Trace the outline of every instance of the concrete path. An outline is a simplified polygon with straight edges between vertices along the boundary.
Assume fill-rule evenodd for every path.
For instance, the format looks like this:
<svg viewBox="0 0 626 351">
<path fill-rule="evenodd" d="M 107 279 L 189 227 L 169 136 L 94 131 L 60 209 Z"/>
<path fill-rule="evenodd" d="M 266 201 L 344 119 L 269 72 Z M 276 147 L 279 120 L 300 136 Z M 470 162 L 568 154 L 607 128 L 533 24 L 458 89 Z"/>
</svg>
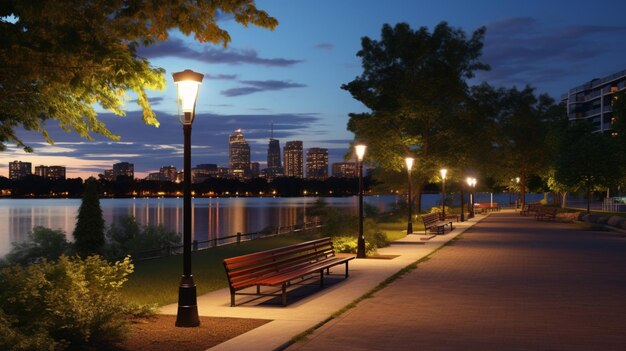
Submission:
<svg viewBox="0 0 626 351">
<path fill-rule="evenodd" d="M 339 317 L 328 322 L 303 341 L 291 346 L 288 350 L 595 350 L 626 350 L 626 237 L 622 234 L 606 232 L 581 231 L 571 224 L 537 222 L 531 217 L 523 217 L 511 211 L 493 214 L 464 233 L 461 239 L 439 251 L 413 271 Z M 261 332 L 258 341 L 266 340 Z M 370 268 L 356 266 L 362 271 Z"/>
<path fill-rule="evenodd" d="M 210 350 L 274 350 L 282 348 L 295 336 L 327 320 L 331 315 L 371 290 L 386 279 L 405 267 L 427 255 L 480 221 L 485 216 L 478 216 L 472 220 L 461 223 L 454 223 L 455 228 L 452 232 L 437 236 L 427 241 L 423 240 L 424 235 L 411 235 L 393 243 L 390 247 L 378 250 L 387 259 L 355 259 L 350 262 L 349 279 L 343 279 L 343 265 L 330 270 L 336 275 L 326 278 L 327 286 L 320 291 L 317 283 L 309 287 L 304 286 L 297 291 L 289 293 L 289 306 L 283 307 L 278 300 L 258 299 L 251 301 L 246 297 L 237 297 L 238 307 L 229 307 L 230 298 L 228 289 L 219 290 L 198 297 L 199 315 L 206 316 L 271 319 L 269 323 L 214 347 Z M 160 313 L 176 315 L 177 311 L 177 303 L 161 307 Z M 380 315 L 377 319 L 387 319 L 387 315 Z"/>
</svg>

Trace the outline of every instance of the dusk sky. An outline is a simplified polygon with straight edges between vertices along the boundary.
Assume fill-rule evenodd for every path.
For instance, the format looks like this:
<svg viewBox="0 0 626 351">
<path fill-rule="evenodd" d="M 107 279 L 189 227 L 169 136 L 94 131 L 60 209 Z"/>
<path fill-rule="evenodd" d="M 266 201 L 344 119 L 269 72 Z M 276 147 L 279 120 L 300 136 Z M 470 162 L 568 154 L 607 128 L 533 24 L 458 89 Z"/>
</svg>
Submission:
<svg viewBox="0 0 626 351">
<path fill-rule="evenodd" d="M 190 69 L 205 74 L 197 105 L 192 137 L 192 164 L 213 163 L 227 167 L 228 135 L 240 127 L 251 146 L 253 160 L 265 167 L 270 124 L 274 122 L 274 137 L 280 140 L 281 149 L 288 140 L 304 140 L 304 148 L 324 147 L 329 149 L 330 162 L 341 162 L 353 137 L 346 129 L 348 113 L 365 111 L 364 107 L 340 87 L 362 73 L 360 59 L 356 56 L 363 35 L 378 40 L 382 25 L 406 22 L 414 29 L 425 26 L 431 31 L 441 20 L 463 29 L 469 35 L 482 25 L 487 28 L 482 60 L 491 66 L 491 71 L 481 72 L 472 84 L 484 81 L 499 87 L 523 87 L 528 84 L 558 100 L 569 89 L 598 78 L 626 69 L 626 1 L 612 0 L 595 3 L 586 1 L 473 1 L 344 0 L 296 1 L 257 1 L 257 7 L 266 11 L 280 22 L 275 32 L 254 27 L 245 28 L 227 17 L 220 22 L 233 38 L 228 48 L 210 44 L 201 44 L 174 31 L 168 41 L 141 51 L 141 55 L 151 60 L 152 65 L 166 69 L 167 88 L 163 91 L 149 91 L 150 100 L 161 124 L 159 128 L 144 125 L 138 108 L 130 95 L 126 105 L 128 115 L 122 118 L 102 110 L 99 116 L 114 133 L 123 137 L 118 143 L 99 136 L 91 142 L 61 131 L 54 122 L 47 124 L 56 145 L 48 145 L 38 133 L 22 132 L 18 134 L 36 150 L 30 155 L 12 146 L 0 154 L 0 175 L 8 176 L 8 163 L 14 160 L 33 162 L 33 168 L 38 165 L 67 165 L 67 177 L 98 175 L 118 162 L 132 162 L 135 166 L 135 176 L 141 178 L 167 164 L 182 168 L 182 128 L 178 121 L 172 72 Z"/>
</svg>

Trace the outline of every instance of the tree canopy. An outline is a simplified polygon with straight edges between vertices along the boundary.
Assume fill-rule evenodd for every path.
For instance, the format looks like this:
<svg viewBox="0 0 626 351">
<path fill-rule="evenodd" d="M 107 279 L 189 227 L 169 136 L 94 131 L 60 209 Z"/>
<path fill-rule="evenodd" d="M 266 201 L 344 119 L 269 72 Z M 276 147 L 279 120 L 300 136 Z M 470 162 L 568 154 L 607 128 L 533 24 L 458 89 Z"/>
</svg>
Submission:
<svg viewBox="0 0 626 351">
<path fill-rule="evenodd" d="M 148 101 L 145 89 L 163 89 L 165 82 L 163 69 L 152 66 L 148 60 L 137 55 L 139 46 L 148 46 L 167 39 L 169 30 L 178 29 L 185 35 L 193 35 L 199 41 L 227 45 L 231 39 L 228 32 L 218 24 L 220 16 L 232 16 L 235 21 L 245 26 L 252 25 L 272 29 L 278 24 L 277 20 L 255 6 L 254 0 L 240 0 L 156 1 L 94 0 L 48 1 L 8 0 L 0 2 L 0 150 L 4 149 L 7 143 L 15 143 L 28 151 L 32 150 L 20 140 L 15 131 L 19 127 L 40 132 L 49 143 L 53 142 L 46 131 L 44 121 L 55 120 L 65 131 L 74 131 L 88 140 L 95 133 L 117 139 L 97 117 L 94 105 L 98 104 L 118 115 L 124 115 L 124 98 L 128 90 L 136 93 L 138 103 L 143 110 L 144 123 L 155 126 L 159 124 Z"/>
<path fill-rule="evenodd" d="M 350 114 L 348 129 L 356 134 L 356 138 L 368 144 L 367 158 L 369 162 L 390 170 L 400 171 L 404 163 L 403 159 L 410 155 L 416 158 L 417 163 L 413 174 L 417 184 L 422 184 L 433 176 L 444 155 L 452 155 L 449 151 L 453 146 L 454 136 L 451 126 L 455 124 L 468 94 L 467 79 L 472 78 L 476 70 L 488 69 L 488 65 L 479 62 L 485 29 L 481 27 L 468 38 L 463 30 L 450 27 L 446 22 L 440 22 L 431 33 L 425 26 L 415 31 L 407 23 L 399 23 L 393 27 L 387 24 L 383 25 L 380 41 L 364 37 L 361 41 L 362 48 L 357 54 L 362 60 L 363 74 L 341 87 L 366 106 L 371 112 Z"/>
</svg>

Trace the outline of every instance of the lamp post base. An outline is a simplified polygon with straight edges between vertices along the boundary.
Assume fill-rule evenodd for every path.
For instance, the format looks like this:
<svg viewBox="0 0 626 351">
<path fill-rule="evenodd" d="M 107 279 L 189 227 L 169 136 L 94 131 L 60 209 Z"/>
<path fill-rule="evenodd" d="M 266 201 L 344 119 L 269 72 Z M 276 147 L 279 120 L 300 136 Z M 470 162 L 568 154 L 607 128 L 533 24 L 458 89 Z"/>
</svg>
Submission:
<svg viewBox="0 0 626 351">
<path fill-rule="evenodd" d="M 359 238 L 357 242 L 357 258 L 366 258 L 365 242 L 364 238 Z"/>
<path fill-rule="evenodd" d="M 407 235 L 410 234 L 414 233 L 413 232 L 413 227 L 411 222 L 409 222 L 407 226 Z"/>
<path fill-rule="evenodd" d="M 200 325 L 198 313 L 196 287 L 192 275 L 188 276 L 182 276 L 179 287 L 179 296 L 177 318 L 175 324 L 176 327 L 196 327 Z"/>
</svg>

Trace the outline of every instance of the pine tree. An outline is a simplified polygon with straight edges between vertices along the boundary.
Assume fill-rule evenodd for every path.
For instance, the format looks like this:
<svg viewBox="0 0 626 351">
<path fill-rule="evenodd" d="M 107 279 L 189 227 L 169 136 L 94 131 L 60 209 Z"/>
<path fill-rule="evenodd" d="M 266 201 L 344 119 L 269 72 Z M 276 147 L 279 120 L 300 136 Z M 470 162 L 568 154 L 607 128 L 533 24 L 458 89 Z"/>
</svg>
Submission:
<svg viewBox="0 0 626 351">
<path fill-rule="evenodd" d="M 95 178 L 89 178 L 85 183 L 82 201 L 77 217 L 77 223 L 73 235 L 75 243 L 75 247 L 78 254 L 83 257 L 94 254 L 100 254 L 105 242 L 104 229 L 105 231 L 105 225 L 100 206 L 99 198 L 98 183 Z"/>
</svg>

